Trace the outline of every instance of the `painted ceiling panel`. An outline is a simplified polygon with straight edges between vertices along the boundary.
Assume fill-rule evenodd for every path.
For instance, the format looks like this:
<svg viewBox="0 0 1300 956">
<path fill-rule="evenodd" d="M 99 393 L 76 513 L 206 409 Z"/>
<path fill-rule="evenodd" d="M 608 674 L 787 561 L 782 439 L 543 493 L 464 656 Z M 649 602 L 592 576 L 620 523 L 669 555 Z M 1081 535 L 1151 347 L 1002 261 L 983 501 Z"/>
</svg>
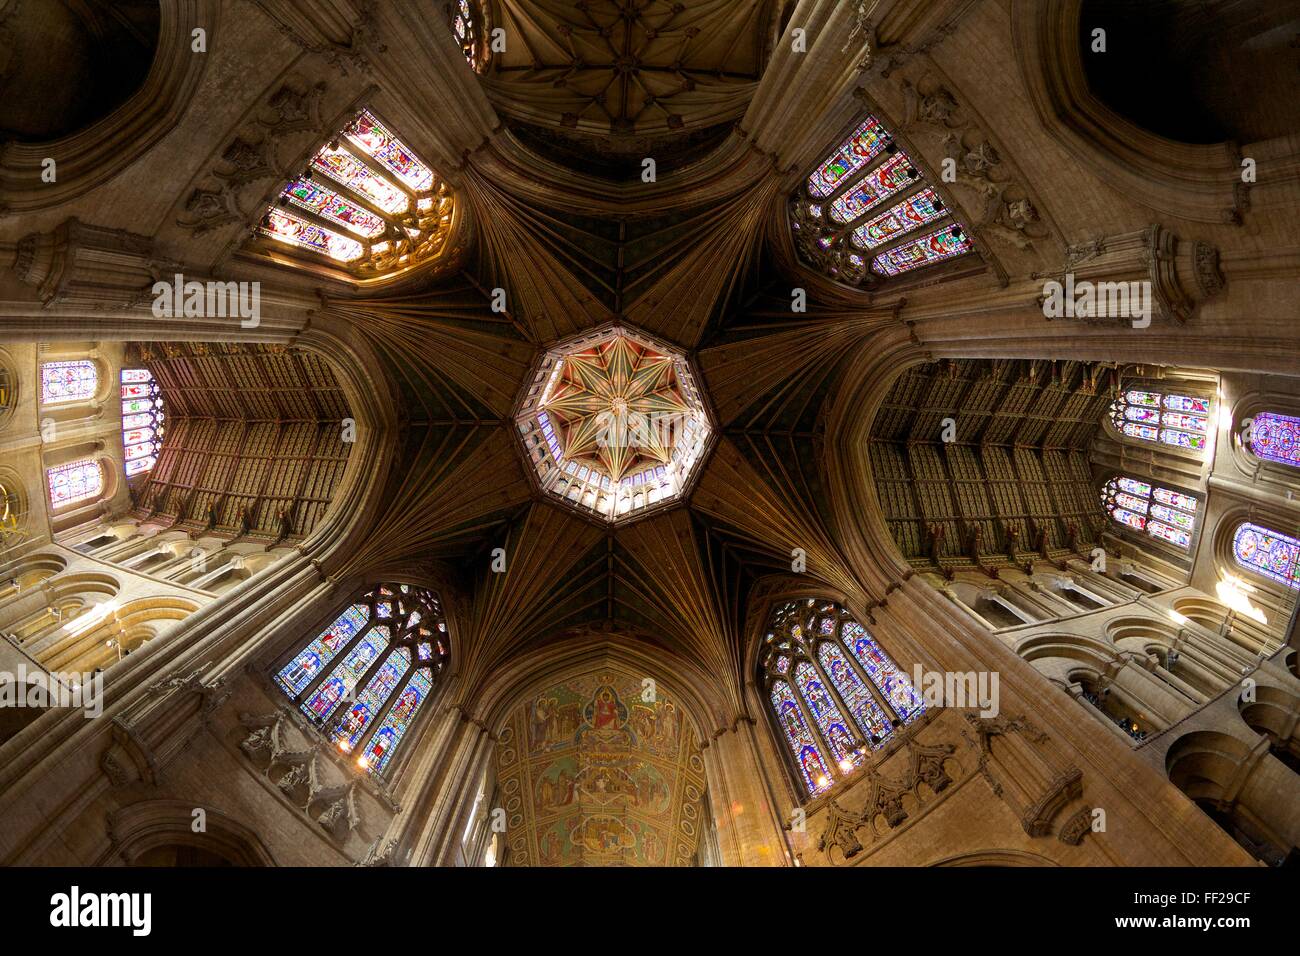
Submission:
<svg viewBox="0 0 1300 956">
<path fill-rule="evenodd" d="M 521 705 L 499 737 L 498 780 L 509 825 L 509 865 L 548 866 L 641 866 L 690 865 L 695 855 L 703 809 L 704 765 L 697 741 L 678 704 L 657 691 L 648 696 L 641 677 L 599 670 L 552 686 Z"/>
</svg>

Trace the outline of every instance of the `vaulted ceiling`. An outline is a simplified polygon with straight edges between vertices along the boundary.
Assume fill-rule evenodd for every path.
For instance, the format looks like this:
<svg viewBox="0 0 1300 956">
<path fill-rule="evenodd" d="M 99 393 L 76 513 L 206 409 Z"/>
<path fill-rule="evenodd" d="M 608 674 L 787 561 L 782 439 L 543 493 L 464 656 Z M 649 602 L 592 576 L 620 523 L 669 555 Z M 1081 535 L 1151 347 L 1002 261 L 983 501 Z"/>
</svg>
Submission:
<svg viewBox="0 0 1300 956">
<path fill-rule="evenodd" d="M 469 699 L 502 664 L 565 634 L 605 627 L 627 633 L 716 681 L 730 713 L 743 713 L 745 600 L 760 579 L 790 572 L 793 549 L 804 553 L 809 582 L 867 606 L 885 596 L 862 580 L 861 544 L 835 501 L 826 432 L 828 412 L 883 352 L 904 354 L 903 366 L 925 355 L 899 313 L 905 301 L 840 286 L 801 268 L 792 253 L 786 207 L 797 182 L 870 107 L 853 94 L 881 80 L 864 72 L 865 36 L 848 3 L 806 3 L 806 24 L 822 43 L 805 57 L 776 42 L 779 5 L 771 0 L 492 0 L 487 25 L 506 28 L 507 47 L 475 76 L 455 48 L 421 47 L 403 3 L 376 8 L 388 31 L 380 43 L 359 29 L 346 56 L 337 24 L 298 52 L 330 78 L 301 96 L 303 104 L 328 94 L 340 116 L 363 94 L 449 181 L 472 229 L 445 268 L 378 289 L 342 288 L 304 270 L 258 263 L 254 273 L 286 300 L 309 300 L 303 327 L 334 324 L 373 351 L 397 421 L 392 457 L 355 539 L 329 559 L 328 574 L 337 581 L 397 569 L 426 571 L 454 585 L 447 603 L 459 642 L 460 691 Z M 554 503 L 539 490 L 518 439 L 515 414 L 546 350 L 561 339 L 617 321 L 634 325 L 689 357 L 718 436 L 686 498 L 674 506 L 618 527 Z M 175 363 L 163 352 L 161 381 L 181 418 L 286 434 L 301 426 L 325 435 L 343 413 L 334 390 L 298 358 L 253 346 L 179 347 Z M 891 402 L 933 415 L 928 394 L 962 401 L 993 449 L 1026 440 L 1039 450 L 1080 452 L 1094 403 L 1083 388 L 1084 368 L 993 364 L 990 384 L 976 370 L 907 372 Z M 271 495 L 216 467 L 213 448 L 194 446 L 192 476 L 160 466 L 140 506 L 192 524 L 239 530 L 242 508 L 264 535 L 305 535 L 320 517 L 310 480 Z M 1024 503 L 1004 516 L 914 507 L 887 514 L 903 555 L 925 562 L 925 522 L 954 525 L 943 546 L 960 558 L 967 520 L 981 524 L 980 557 L 1007 551 L 1003 527 L 1018 522 L 1022 549 L 1048 517 Z M 188 172 L 168 233 L 169 253 L 239 271 L 250 263 L 216 250 L 238 249 L 253 225 L 234 216 L 194 225 L 184 218 L 202 175 Z M 214 176 L 259 217 L 284 180 L 258 166 L 244 180 L 220 167 Z M 285 156 L 313 154 L 308 121 L 276 127 L 258 131 Z M 882 441 L 908 447 L 914 423 L 887 407 Z M 981 247 L 962 275 L 996 286 L 1000 267 Z M 1048 549 L 1068 546 L 1067 520 L 1083 507 L 1073 498 L 1055 513 Z M 341 469 L 343 456 L 318 443 L 305 455 L 315 466 Z M 1049 407 L 1067 418 L 1068 435 L 1030 427 Z M 289 3 L 256 4 L 292 33 Z M 1041 267 L 1059 262 L 1045 244 L 1022 256 Z M 1027 416 L 1031 433 L 1001 427 L 1003 414 Z M 642 179 L 642 158 L 656 158 L 658 178 Z M 279 103 L 280 78 L 255 96 Z M 360 80 L 344 69 L 357 58 L 370 65 Z M 184 429 L 172 428 L 167 440 L 180 450 Z M 381 93 L 346 86 L 374 79 Z M 806 294 L 806 310 L 791 307 L 795 291 Z M 904 290 L 940 282 L 932 273 Z M 876 368 L 882 382 L 901 369 Z M 411 83 L 417 66 L 430 82 Z"/>
<path fill-rule="evenodd" d="M 491 101 L 525 139 L 551 155 L 577 158 L 587 170 L 594 155 L 599 168 L 616 177 L 631 168 L 619 158 L 633 156 L 638 173 L 641 156 L 694 156 L 718 140 L 743 113 L 756 88 L 770 44 L 774 0 L 718 0 L 688 4 L 665 0 L 646 0 L 636 3 L 608 0 L 494 0 L 490 4 L 492 26 L 505 29 L 506 48 L 494 56 L 484 81 Z"/>
</svg>

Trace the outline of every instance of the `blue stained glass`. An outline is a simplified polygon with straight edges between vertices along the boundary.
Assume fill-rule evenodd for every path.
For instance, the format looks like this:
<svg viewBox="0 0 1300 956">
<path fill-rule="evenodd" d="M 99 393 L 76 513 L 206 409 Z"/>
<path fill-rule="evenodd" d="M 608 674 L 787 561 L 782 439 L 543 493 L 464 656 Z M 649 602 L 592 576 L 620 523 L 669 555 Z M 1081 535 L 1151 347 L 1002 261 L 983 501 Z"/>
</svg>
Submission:
<svg viewBox="0 0 1300 956">
<path fill-rule="evenodd" d="M 832 780 L 827 764 L 795 700 L 789 685 L 782 681 L 777 681 L 771 689 L 770 700 L 789 744 L 809 795 L 815 795 L 830 787 Z"/>
<path fill-rule="evenodd" d="M 883 742 L 892 732 L 890 721 L 865 684 L 848 660 L 838 644 L 828 641 L 822 643 L 818 651 L 819 660 L 866 739 L 870 740 L 873 736 Z"/>
<path fill-rule="evenodd" d="M 1197 500 L 1193 497 L 1123 476 L 1109 480 L 1102 492 L 1102 504 L 1116 522 L 1183 548 L 1189 548 L 1196 521 Z"/>
<path fill-rule="evenodd" d="M 411 660 L 409 650 L 401 646 L 390 654 L 359 696 L 356 702 L 343 714 L 332 738 L 344 752 L 350 752 L 375 716 L 382 708 L 410 667 Z"/>
<path fill-rule="evenodd" d="M 796 667 L 794 677 L 802 695 L 825 741 L 829 744 L 832 756 L 837 764 L 847 761 L 857 763 L 862 756 L 857 753 L 853 737 L 846 727 L 844 719 L 812 664 L 806 661 Z"/>
<path fill-rule="evenodd" d="M 886 276 L 894 276 L 918 268 L 965 254 L 973 248 L 970 239 L 955 226 L 946 226 L 925 236 L 887 251 L 875 257 L 872 262 L 873 268 L 877 273 Z"/>
<path fill-rule="evenodd" d="M 365 673 L 383 653 L 388 646 L 390 634 L 386 627 L 376 627 L 367 633 L 353 648 L 331 674 L 301 706 L 302 711 L 315 721 L 322 722 L 330 717 L 342 699 L 352 691 Z"/>
<path fill-rule="evenodd" d="M 845 623 L 842 629 L 842 636 L 849 650 L 867 672 L 871 679 L 883 692 L 900 719 L 907 721 L 923 711 L 923 702 L 910 683 L 893 662 L 867 633 L 864 627 L 856 622 Z"/>
<path fill-rule="evenodd" d="M 1300 467 L 1300 419 L 1265 411 L 1255 416 L 1252 421 L 1250 448 L 1255 455 L 1266 460 L 1294 467 Z"/>
<path fill-rule="evenodd" d="M 1267 577 L 1292 589 L 1300 588 L 1300 540 L 1251 523 L 1242 523 L 1234 533 L 1234 559 L 1243 567 Z"/>
<path fill-rule="evenodd" d="M 364 768 L 377 775 L 383 771 L 432 687 L 432 679 L 427 669 L 419 669 L 414 673 L 377 730 L 368 743 L 360 759 Z"/>
<path fill-rule="evenodd" d="M 894 206 L 855 229 L 852 235 L 853 243 L 860 249 L 874 249 L 946 215 L 946 210 L 934 191 L 928 187 L 915 195 Z"/>
<path fill-rule="evenodd" d="M 881 152 L 888 141 L 888 135 L 873 117 L 867 117 L 854 133 L 837 148 L 809 178 L 808 189 L 811 195 L 817 197 L 828 197 L 848 176 L 860 169 Z"/>
<path fill-rule="evenodd" d="M 1207 449 L 1209 420 L 1208 415 L 1212 402 L 1209 398 L 1172 395 L 1141 389 L 1129 389 L 1112 405 L 1111 414 L 1112 422 L 1126 436 L 1149 442 L 1158 442 L 1200 453 Z"/>
<path fill-rule="evenodd" d="M 291 698 L 297 696 L 311 681 L 320 670 L 368 623 L 370 609 L 358 603 L 348 608 L 319 636 L 280 671 L 275 680 Z"/>
</svg>

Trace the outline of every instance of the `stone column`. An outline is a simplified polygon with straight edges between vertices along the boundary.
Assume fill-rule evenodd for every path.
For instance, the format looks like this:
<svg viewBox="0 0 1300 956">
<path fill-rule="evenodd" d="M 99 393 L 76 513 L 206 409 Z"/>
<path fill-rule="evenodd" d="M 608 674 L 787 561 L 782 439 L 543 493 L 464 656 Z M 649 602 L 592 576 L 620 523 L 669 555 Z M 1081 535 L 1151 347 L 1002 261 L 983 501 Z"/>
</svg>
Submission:
<svg viewBox="0 0 1300 956">
<path fill-rule="evenodd" d="M 730 728 L 720 731 L 703 748 L 704 761 L 722 866 L 787 866 L 793 864 L 783 830 L 783 824 L 758 751 L 757 734 L 762 731 L 750 719 L 741 717 Z"/>
</svg>

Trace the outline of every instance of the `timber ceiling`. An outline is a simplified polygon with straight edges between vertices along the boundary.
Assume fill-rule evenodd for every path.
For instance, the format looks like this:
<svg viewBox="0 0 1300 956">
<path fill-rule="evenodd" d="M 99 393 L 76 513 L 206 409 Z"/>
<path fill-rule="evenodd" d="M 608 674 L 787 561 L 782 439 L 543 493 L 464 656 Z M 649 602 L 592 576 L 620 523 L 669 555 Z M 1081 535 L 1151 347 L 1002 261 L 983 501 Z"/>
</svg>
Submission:
<svg viewBox="0 0 1300 956">
<path fill-rule="evenodd" d="M 330 366 L 314 354 L 275 346 L 230 344 L 133 344 L 127 360 L 150 368 L 165 400 L 166 433 L 155 468 L 133 482 L 134 516 L 187 531 L 265 544 L 302 540 L 326 514 L 353 445 L 346 441 L 342 422 L 350 412 Z"/>
<path fill-rule="evenodd" d="M 899 549 L 915 566 L 935 569 L 1004 565 L 1035 556 L 1058 556 L 1097 541 L 1104 524 L 1087 458 L 1110 401 L 1109 372 L 1080 363 L 1004 360 L 959 360 L 912 367 L 896 381 L 878 412 L 872 430 L 870 456 L 879 503 Z"/>
</svg>

